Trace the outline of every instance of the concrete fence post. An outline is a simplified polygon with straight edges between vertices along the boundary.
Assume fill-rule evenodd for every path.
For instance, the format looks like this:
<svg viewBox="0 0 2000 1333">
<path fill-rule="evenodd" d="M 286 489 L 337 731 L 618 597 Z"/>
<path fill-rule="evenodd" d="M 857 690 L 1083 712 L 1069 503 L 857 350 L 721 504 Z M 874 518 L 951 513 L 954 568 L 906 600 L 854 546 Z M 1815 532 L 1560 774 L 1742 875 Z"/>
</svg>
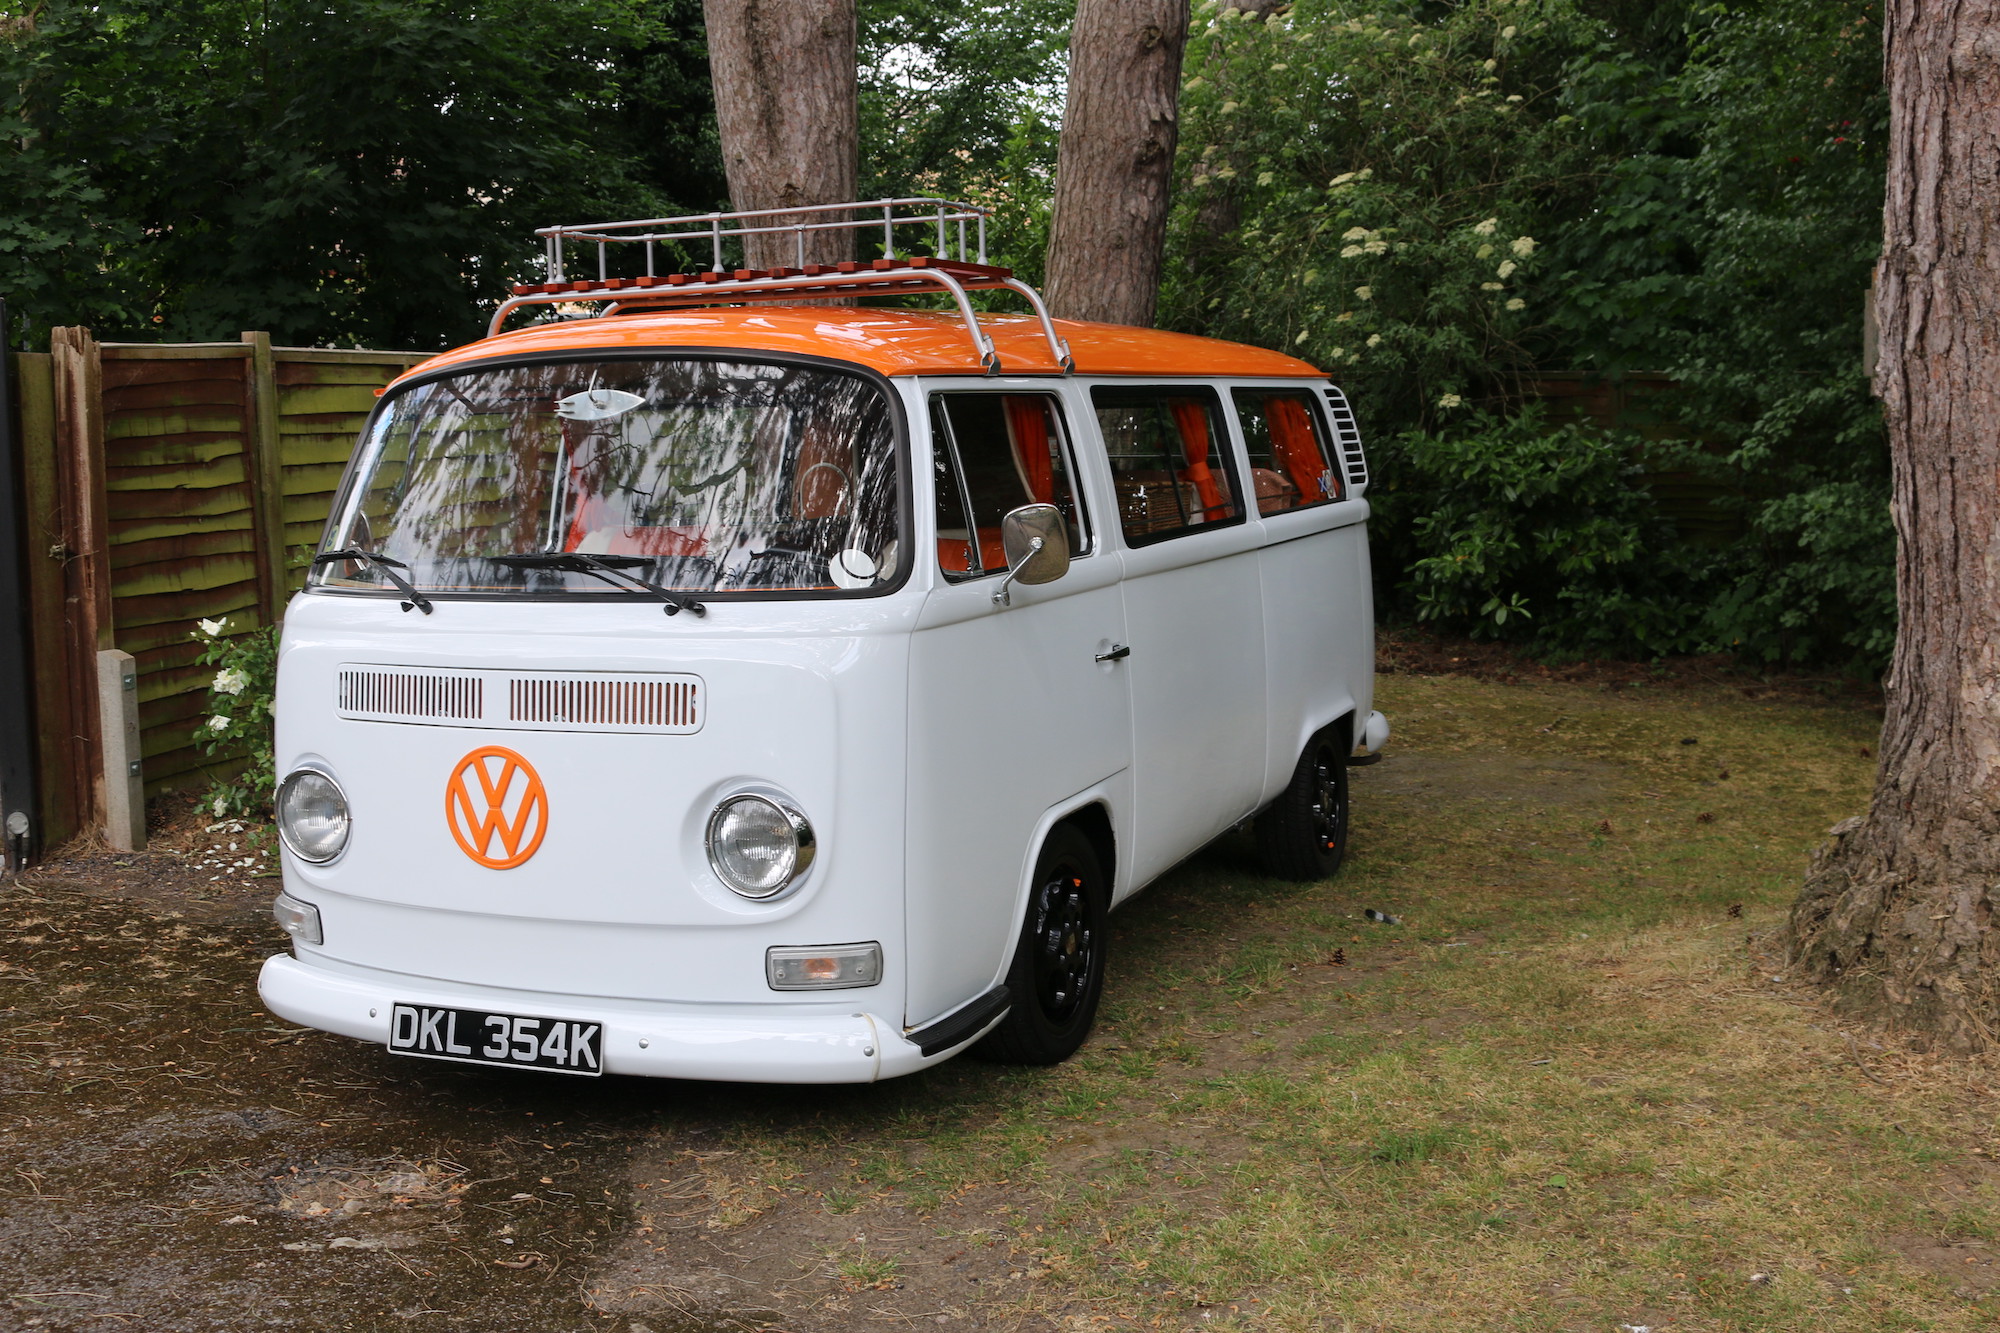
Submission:
<svg viewBox="0 0 2000 1333">
<path fill-rule="evenodd" d="M 112 848 L 123 851 L 142 851 L 146 844 L 146 817 L 141 744 L 138 711 L 137 668 L 132 654 L 108 648 L 97 653 L 97 677 L 104 802 L 103 837 Z"/>
</svg>

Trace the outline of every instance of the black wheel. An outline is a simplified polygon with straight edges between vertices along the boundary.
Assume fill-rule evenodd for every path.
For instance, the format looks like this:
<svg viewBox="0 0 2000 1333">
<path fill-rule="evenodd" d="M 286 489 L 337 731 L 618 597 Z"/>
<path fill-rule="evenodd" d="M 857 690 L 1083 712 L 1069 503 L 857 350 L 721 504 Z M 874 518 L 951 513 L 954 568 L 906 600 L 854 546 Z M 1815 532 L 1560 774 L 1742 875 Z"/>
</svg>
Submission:
<svg viewBox="0 0 2000 1333">
<path fill-rule="evenodd" d="M 1274 803 L 1255 819 L 1255 836 L 1264 869 L 1273 877 L 1305 882 L 1327 879 L 1339 870 L 1345 854 L 1349 829 L 1349 795 L 1345 726 L 1335 725 L 1320 732 L 1309 742 L 1299 760 L 1290 784 Z"/>
<path fill-rule="evenodd" d="M 1007 980 L 1012 1006 L 1003 1021 L 974 1049 L 982 1057 L 1006 1063 L 1051 1064 L 1063 1061 L 1080 1047 L 1092 1026 L 1104 983 L 1109 887 L 1092 842 L 1073 826 L 1061 825 L 1050 832 L 1038 859 L 1023 929 Z"/>
</svg>

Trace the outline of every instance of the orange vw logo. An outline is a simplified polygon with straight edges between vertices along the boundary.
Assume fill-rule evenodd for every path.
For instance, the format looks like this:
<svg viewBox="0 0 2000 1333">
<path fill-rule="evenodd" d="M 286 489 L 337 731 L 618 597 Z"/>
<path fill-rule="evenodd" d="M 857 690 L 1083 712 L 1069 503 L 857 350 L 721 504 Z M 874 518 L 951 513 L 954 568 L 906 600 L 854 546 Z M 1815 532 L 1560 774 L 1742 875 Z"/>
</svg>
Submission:
<svg viewBox="0 0 2000 1333">
<path fill-rule="evenodd" d="M 475 750 L 459 761 L 446 785 L 447 824 L 462 850 L 477 863 L 494 870 L 520 866 L 535 854 L 548 828 L 548 802 L 542 780 L 524 757 L 504 747 L 490 746 Z"/>
</svg>

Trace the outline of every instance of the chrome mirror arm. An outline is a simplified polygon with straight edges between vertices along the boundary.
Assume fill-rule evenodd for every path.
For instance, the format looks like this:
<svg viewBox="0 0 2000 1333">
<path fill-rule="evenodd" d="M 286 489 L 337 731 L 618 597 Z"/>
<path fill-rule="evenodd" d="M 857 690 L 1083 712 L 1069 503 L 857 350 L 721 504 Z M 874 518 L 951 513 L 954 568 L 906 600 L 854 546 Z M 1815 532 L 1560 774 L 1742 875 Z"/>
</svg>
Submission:
<svg viewBox="0 0 2000 1333">
<path fill-rule="evenodd" d="M 1000 606 L 1011 606 L 1010 585 L 1014 582 L 1020 573 L 1044 547 L 1045 539 L 1038 536 L 1032 538 L 1026 551 L 1007 572 L 1000 585 L 992 595 L 993 604 Z"/>
</svg>

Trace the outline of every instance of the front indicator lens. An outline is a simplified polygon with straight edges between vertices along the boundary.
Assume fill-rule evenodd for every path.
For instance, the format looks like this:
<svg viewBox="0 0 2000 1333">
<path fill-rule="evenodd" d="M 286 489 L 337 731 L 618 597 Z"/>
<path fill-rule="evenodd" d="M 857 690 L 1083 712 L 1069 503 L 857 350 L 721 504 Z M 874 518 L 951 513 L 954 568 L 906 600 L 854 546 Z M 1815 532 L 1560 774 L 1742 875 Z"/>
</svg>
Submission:
<svg viewBox="0 0 2000 1333">
<path fill-rule="evenodd" d="M 349 807 L 343 793 L 331 776 L 317 769 L 305 768 L 290 773 L 279 787 L 275 804 L 279 833 L 287 848 L 302 860 L 317 864 L 332 860 L 343 850 L 350 831 Z"/>
<path fill-rule="evenodd" d="M 801 813 L 763 796 L 744 794 L 723 801 L 709 818 L 706 840 L 708 858 L 715 872 L 731 890 L 746 898 L 763 899 L 775 896 L 807 872 L 815 856 L 815 841 L 811 826 Z"/>
<path fill-rule="evenodd" d="M 323 945 L 323 930 L 318 907 L 281 892 L 273 903 L 273 915 L 281 929 L 297 942 L 313 945 Z"/>
<path fill-rule="evenodd" d="M 882 951 L 878 942 L 809 947 L 773 947 L 767 950 L 767 980 L 771 990 L 786 991 L 853 988 L 876 985 L 882 978 Z"/>
</svg>

